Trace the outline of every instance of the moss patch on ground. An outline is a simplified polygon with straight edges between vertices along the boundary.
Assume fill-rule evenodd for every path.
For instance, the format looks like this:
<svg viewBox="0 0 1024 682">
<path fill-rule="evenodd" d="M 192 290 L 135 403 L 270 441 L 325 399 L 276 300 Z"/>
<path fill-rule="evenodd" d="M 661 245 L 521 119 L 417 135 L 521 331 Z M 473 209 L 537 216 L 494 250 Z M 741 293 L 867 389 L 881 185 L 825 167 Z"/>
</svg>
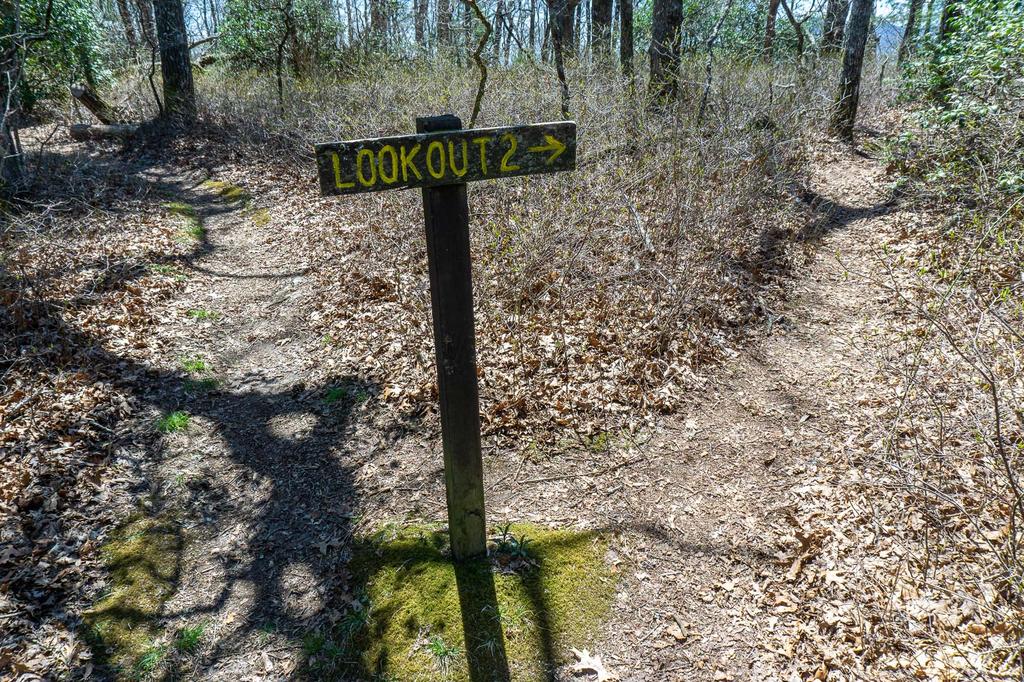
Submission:
<svg viewBox="0 0 1024 682">
<path fill-rule="evenodd" d="M 136 674 L 149 672 L 159 665 L 165 648 L 154 642 L 160 632 L 158 621 L 164 602 L 173 594 L 178 578 L 178 563 L 183 543 L 180 527 L 170 519 L 139 516 L 129 521 L 115 532 L 102 550 L 110 576 L 111 590 L 83 615 L 87 633 L 99 660 Z"/>
<path fill-rule="evenodd" d="M 271 217 L 269 210 L 265 208 L 261 208 L 253 211 L 251 215 L 251 219 L 256 226 L 263 227 L 270 223 Z"/>
<path fill-rule="evenodd" d="M 569 661 L 570 647 L 583 648 L 590 646 L 613 601 L 615 582 L 605 561 L 607 542 L 601 535 L 520 525 L 505 529 L 491 549 L 491 558 L 455 568 L 449 558 L 447 534 L 431 527 L 384 530 L 356 546 L 351 564 L 352 575 L 365 587 L 361 608 L 354 609 L 341 620 L 329 639 L 318 636 L 307 648 L 310 669 L 318 678 L 355 676 L 378 680 L 548 680 L 550 670 Z"/>
<path fill-rule="evenodd" d="M 176 237 L 179 242 L 187 242 L 195 240 L 201 240 L 205 235 L 205 230 L 202 217 L 198 215 L 195 207 L 183 202 L 171 202 L 164 204 L 164 208 L 172 214 L 181 218 L 182 226 Z"/>
<path fill-rule="evenodd" d="M 189 218 L 196 216 L 196 211 L 194 207 L 184 202 L 170 202 L 165 204 L 164 203 L 164 208 L 173 214 Z"/>
<path fill-rule="evenodd" d="M 203 187 L 215 191 L 218 195 L 227 200 L 233 202 L 246 202 L 249 198 L 248 193 L 240 187 L 224 181 L 208 180 L 203 183 Z"/>
</svg>

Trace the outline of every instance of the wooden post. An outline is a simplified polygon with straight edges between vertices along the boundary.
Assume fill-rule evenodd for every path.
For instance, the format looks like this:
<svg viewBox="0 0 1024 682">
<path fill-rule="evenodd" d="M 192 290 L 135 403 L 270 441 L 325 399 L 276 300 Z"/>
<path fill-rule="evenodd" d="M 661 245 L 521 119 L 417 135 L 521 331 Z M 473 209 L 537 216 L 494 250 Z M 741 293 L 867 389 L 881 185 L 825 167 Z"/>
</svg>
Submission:
<svg viewBox="0 0 1024 682">
<path fill-rule="evenodd" d="M 449 528 L 453 558 L 459 562 L 486 554 L 486 536 L 477 373 L 475 351 L 467 182 L 574 170 L 576 157 L 576 125 L 572 120 L 508 127 L 463 129 L 460 119 L 451 115 L 417 118 L 417 134 L 323 143 L 315 145 L 319 181 L 322 195 L 326 196 L 422 187 L 442 433 Z"/>
<path fill-rule="evenodd" d="M 467 187 L 464 183 L 422 189 L 426 233 L 444 460 L 450 540 L 454 560 L 460 561 L 486 554 L 486 531 L 473 308 Z M 417 117 L 417 133 L 425 133 L 462 129 L 461 120 L 457 116 Z"/>
</svg>

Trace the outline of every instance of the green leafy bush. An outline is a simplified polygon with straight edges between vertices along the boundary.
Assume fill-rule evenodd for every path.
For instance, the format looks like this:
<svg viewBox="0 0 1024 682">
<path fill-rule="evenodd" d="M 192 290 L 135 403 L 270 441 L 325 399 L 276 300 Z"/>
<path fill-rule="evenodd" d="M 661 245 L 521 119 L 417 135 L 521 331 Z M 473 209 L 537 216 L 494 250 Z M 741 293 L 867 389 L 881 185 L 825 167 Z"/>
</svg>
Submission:
<svg viewBox="0 0 1024 682">
<path fill-rule="evenodd" d="M 1001 203 L 993 193 L 1006 197 L 1024 192 L 1024 22 L 1024 16 L 1012 1 L 986 2 L 979 0 L 966 0 L 960 4 L 960 14 L 952 20 L 951 32 L 941 42 L 928 45 L 908 74 L 905 91 L 910 98 L 919 100 L 922 106 L 917 115 L 917 129 L 903 135 L 896 157 L 901 170 L 929 181 L 939 181 L 949 197 L 984 196 L 986 203 Z"/>
<path fill-rule="evenodd" d="M 221 31 L 220 45 L 232 62 L 241 67 L 264 69 L 273 68 L 277 65 L 278 49 L 282 49 L 283 65 L 297 75 L 304 76 L 311 74 L 315 67 L 329 63 L 335 50 L 335 40 L 341 29 L 327 5 L 316 0 L 228 0 L 226 7 L 226 20 Z"/>
<path fill-rule="evenodd" d="M 92 3 L 88 0 L 53 0 L 49 25 L 46 19 L 49 0 L 23 0 L 19 5 L 20 33 L 44 37 L 30 42 L 26 53 L 19 95 L 23 109 L 29 111 L 41 100 L 49 99 L 62 100 L 68 98 L 69 86 L 75 82 L 84 81 L 94 86 L 106 77 L 105 57 L 100 28 L 95 18 Z M 18 32 L 13 12 L 3 11 L 2 35 L 9 36 Z"/>
</svg>

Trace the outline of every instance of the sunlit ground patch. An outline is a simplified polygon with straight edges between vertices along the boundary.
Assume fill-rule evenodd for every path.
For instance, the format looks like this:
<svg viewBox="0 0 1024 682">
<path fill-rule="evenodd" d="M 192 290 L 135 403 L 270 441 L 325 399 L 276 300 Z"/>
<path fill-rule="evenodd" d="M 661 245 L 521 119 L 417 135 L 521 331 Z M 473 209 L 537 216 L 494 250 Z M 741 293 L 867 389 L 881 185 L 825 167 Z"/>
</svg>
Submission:
<svg viewBox="0 0 1024 682">
<path fill-rule="evenodd" d="M 304 644 L 310 672 L 321 678 L 359 677 L 398 680 L 465 680 L 476 679 L 546 680 L 548 670 L 568 662 L 570 649 L 590 646 L 613 600 L 615 582 L 605 561 L 607 542 L 601 534 L 547 529 L 521 524 L 504 529 L 490 542 L 491 558 L 455 568 L 448 555 L 447 534 L 434 528 L 400 528 L 383 530 L 357 544 L 350 567 L 356 584 L 364 586 L 357 605 L 347 611 L 330 632 L 309 634 Z"/>
</svg>

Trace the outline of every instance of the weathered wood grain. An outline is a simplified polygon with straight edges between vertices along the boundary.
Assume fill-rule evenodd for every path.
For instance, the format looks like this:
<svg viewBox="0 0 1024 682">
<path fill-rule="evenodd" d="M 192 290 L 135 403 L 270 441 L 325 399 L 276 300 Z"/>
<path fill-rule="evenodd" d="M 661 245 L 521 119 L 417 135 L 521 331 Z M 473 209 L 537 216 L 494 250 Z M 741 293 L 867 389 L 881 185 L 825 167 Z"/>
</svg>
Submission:
<svg viewBox="0 0 1024 682">
<path fill-rule="evenodd" d="M 429 132 L 411 135 L 319 144 L 315 148 L 321 192 L 326 196 L 418 187 L 430 187 L 465 183 L 490 179 L 573 170 L 576 162 L 576 123 L 569 121 L 520 126 Z"/>
<path fill-rule="evenodd" d="M 442 434 L 449 528 L 453 558 L 459 561 L 486 554 L 486 530 L 474 326 L 468 203 L 465 183 L 423 189 L 423 199 Z M 456 116 L 447 116 L 417 118 L 417 129 L 423 132 L 461 128 L 461 122 Z"/>
</svg>

